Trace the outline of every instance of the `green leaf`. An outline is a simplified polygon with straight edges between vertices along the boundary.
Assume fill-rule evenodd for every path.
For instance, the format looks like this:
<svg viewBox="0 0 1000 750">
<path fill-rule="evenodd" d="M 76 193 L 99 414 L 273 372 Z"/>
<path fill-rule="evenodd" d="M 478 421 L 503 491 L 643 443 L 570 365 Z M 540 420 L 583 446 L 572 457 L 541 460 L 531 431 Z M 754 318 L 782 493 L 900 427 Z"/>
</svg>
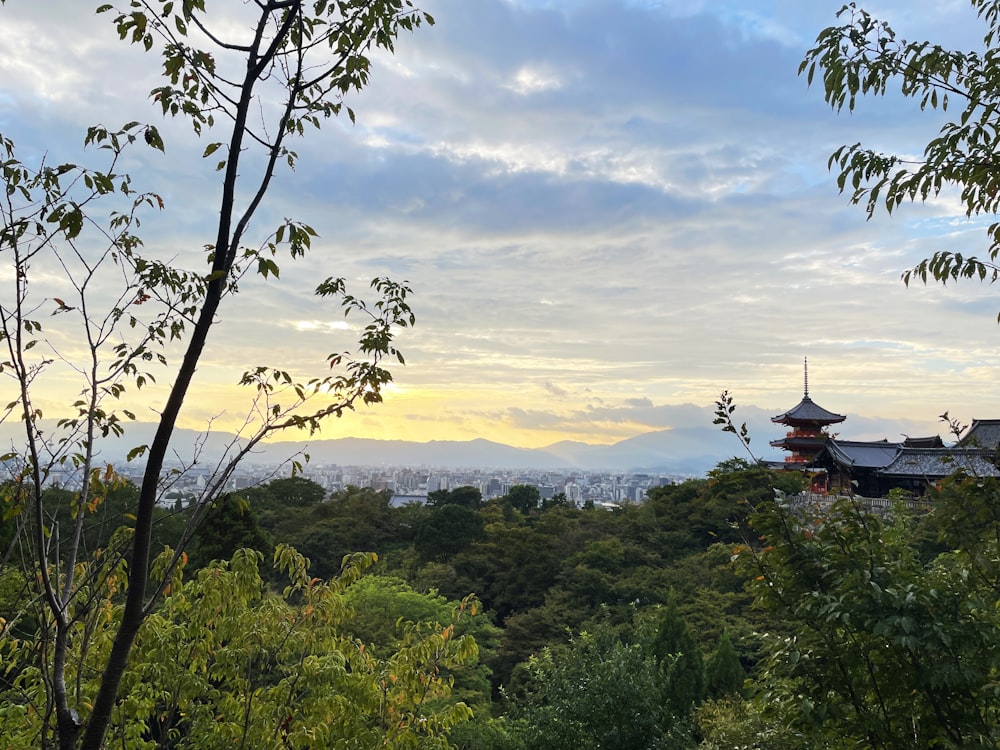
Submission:
<svg viewBox="0 0 1000 750">
<path fill-rule="evenodd" d="M 277 277 L 279 277 L 279 268 L 273 259 L 260 257 L 258 260 L 258 273 L 266 278 L 270 275 Z"/>
<path fill-rule="evenodd" d="M 133 448 L 128 452 L 126 458 L 127 462 L 131 462 L 136 458 L 145 455 L 148 450 L 148 445 L 144 444 Z"/>
<path fill-rule="evenodd" d="M 144 138 L 147 145 L 164 153 L 164 143 L 157 129 L 153 126 L 147 126 L 144 132 Z"/>
</svg>

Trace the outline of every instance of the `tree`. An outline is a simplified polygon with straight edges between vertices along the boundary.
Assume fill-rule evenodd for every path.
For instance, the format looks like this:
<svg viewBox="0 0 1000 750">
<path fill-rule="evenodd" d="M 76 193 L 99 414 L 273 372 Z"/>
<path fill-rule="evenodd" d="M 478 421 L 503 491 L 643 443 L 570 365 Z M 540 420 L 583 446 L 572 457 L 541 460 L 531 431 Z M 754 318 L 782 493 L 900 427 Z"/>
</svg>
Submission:
<svg viewBox="0 0 1000 750">
<path fill-rule="evenodd" d="M 863 205 L 870 217 L 881 207 L 891 214 L 902 202 L 934 198 L 947 186 L 958 188 L 967 216 L 995 215 L 1000 207 L 1000 173 L 997 157 L 1000 128 L 1000 75 L 997 71 L 994 46 L 1000 27 L 1000 4 L 995 0 L 970 0 L 985 25 L 984 52 L 949 50 L 927 41 L 909 42 L 899 38 L 887 22 L 876 18 L 851 2 L 837 14 L 845 23 L 823 30 L 799 67 L 810 83 L 821 72 L 825 99 L 835 111 L 854 110 L 861 95 L 883 96 L 890 88 L 919 101 L 920 107 L 944 111 L 957 107 L 958 117 L 945 123 L 925 147 L 920 159 L 876 152 L 859 143 L 837 149 L 830 158 L 829 165 L 837 170 L 840 190 L 849 192 L 852 203 Z M 940 251 L 903 274 L 904 281 L 933 279 L 942 283 L 963 278 L 997 281 L 1000 276 L 1000 221 L 988 227 L 989 247 L 985 258 L 948 250 Z"/>
<path fill-rule="evenodd" d="M 551 498 L 542 499 L 542 508 L 547 509 L 557 507 L 575 507 L 568 499 L 564 492 L 555 493 Z"/>
<path fill-rule="evenodd" d="M 660 620 L 652 644 L 652 651 L 663 676 L 661 689 L 665 702 L 676 715 L 684 716 L 705 697 L 705 668 L 701 650 L 678 611 L 676 597 L 671 594 Z"/>
<path fill-rule="evenodd" d="M 424 519 L 417 535 L 415 547 L 424 560 L 444 560 L 449 559 L 484 536 L 484 522 L 482 516 L 476 511 L 464 505 L 450 503 L 432 509 Z"/>
<path fill-rule="evenodd" d="M 846 498 L 817 516 L 778 502 L 762 503 L 752 522 L 761 542 L 739 549 L 739 561 L 752 579 L 758 605 L 775 615 L 777 627 L 767 640 L 767 657 L 757 681 L 758 700 L 769 719 L 821 744 L 836 738 L 874 749 L 996 747 L 1000 740 L 995 679 L 1000 666 L 1000 622 L 996 606 L 997 522 L 985 524 L 980 537 L 966 540 L 965 547 L 923 557 L 922 523 L 899 509 L 886 523 Z M 950 493 L 961 493 L 978 514 L 996 502 L 998 489 L 994 480 L 965 479 Z"/>
<path fill-rule="evenodd" d="M 435 507 L 451 504 L 463 506 L 476 510 L 482 506 L 482 493 L 479 488 L 466 485 L 450 490 L 439 490 L 429 493 L 427 505 Z"/>
<path fill-rule="evenodd" d="M 845 744 L 838 738 L 831 738 L 827 741 L 804 735 L 793 728 L 768 719 L 758 703 L 741 699 L 737 696 L 731 695 L 725 698 L 707 701 L 696 709 L 696 718 L 703 741 L 698 745 L 699 750 L 799 750 L 806 747 L 810 750 L 844 750 Z"/>
<path fill-rule="evenodd" d="M 325 582 L 312 577 L 303 556 L 281 545 L 273 558 L 286 580 L 282 595 L 268 591 L 259 571 L 262 554 L 242 549 L 229 561 L 216 561 L 186 582 L 176 567 L 171 589 L 141 630 L 123 680 L 123 693 L 109 729 L 108 746 L 127 748 L 154 747 L 206 750 L 239 747 L 267 749 L 348 747 L 448 748 L 446 736 L 452 725 L 470 718 L 471 710 L 451 696 L 450 674 L 475 661 L 477 648 L 472 638 L 457 632 L 476 611 L 471 598 L 436 616 L 444 622 L 411 622 L 402 627 L 391 647 L 376 653 L 348 635 L 349 592 L 374 558 L 364 554 L 350 556 L 339 576 Z M 44 719 L 24 698 L 43 691 L 44 673 L 28 669 L 19 676 L 15 689 L 4 691 L 0 703 L 0 744 L 5 747 L 38 747 L 45 734 Z M 81 669 L 74 677 L 75 689 L 87 700 L 96 693 L 99 672 L 89 669 L 103 659 L 115 631 L 98 627 L 92 638 L 74 636 L 71 645 Z M 5 665 L 39 644 L 7 641 L 2 645 Z M 96 610 L 102 621 L 115 622 L 122 610 L 103 595 Z M 121 568 L 112 575 L 125 578 Z"/>
<path fill-rule="evenodd" d="M 655 659 L 641 643 L 624 643 L 605 628 L 598 628 L 595 632 L 578 634 L 565 648 L 544 649 L 524 665 L 525 684 L 510 715 L 518 721 L 510 728 L 515 740 L 514 747 L 560 750 L 601 748 L 627 750 L 691 747 L 690 739 L 682 724 L 676 725 L 671 711 L 660 702 L 659 673 Z"/>
<path fill-rule="evenodd" d="M 0 417 L 23 420 L 23 446 L 2 457 L 14 480 L 4 488 L 5 507 L 19 518 L 26 580 L 37 582 L 43 624 L 54 645 L 37 653 L 50 661 L 36 666 L 50 676 L 38 711 L 53 722 L 42 729 L 43 745 L 54 735 L 60 748 L 101 748 L 136 639 L 183 557 L 183 550 L 240 458 L 266 437 L 287 428 L 317 429 L 322 420 L 381 399 L 381 388 L 392 376 L 381 364 L 385 356 L 403 361 L 394 343 L 395 329 L 413 324 L 406 285 L 379 278 L 371 285 L 381 298 L 371 306 L 347 291 L 344 280 L 330 277 L 315 288 L 319 298 L 339 300 L 345 310 L 365 318 L 356 356 L 334 352 L 324 364 L 330 375 L 300 382 L 292 373 L 262 365 L 245 372 L 239 382 L 250 390 L 246 430 L 199 497 L 165 565 L 152 571 L 152 531 L 158 501 L 165 491 L 163 470 L 175 425 L 223 303 L 251 283 L 252 276 L 279 277 L 278 251 L 300 258 L 309 248 L 316 232 L 306 224 L 290 219 L 256 237 L 251 228 L 280 165 L 294 166 L 297 156 L 290 142 L 341 111 L 344 96 L 368 82 L 372 48 L 392 49 L 398 34 L 432 20 L 405 0 L 314 0 L 258 0 L 243 5 L 241 22 L 214 29 L 204 1 L 135 0 L 124 13 L 103 4 L 97 11 L 112 14 L 119 38 L 162 54 L 164 79 L 151 93 L 163 114 L 186 119 L 197 135 L 221 134 L 203 149 L 219 176 L 219 220 L 205 244 L 205 268 L 185 269 L 145 252 L 137 232 L 141 210 L 165 207 L 161 196 L 139 192 L 119 167 L 130 149 L 143 145 L 164 152 L 165 144 L 155 125 L 130 122 L 118 128 L 91 126 L 84 141 L 107 155 L 106 165 L 94 168 L 69 164 L 28 166 L 17 159 L 13 142 L 0 136 L 5 193 L 0 208 L 0 244 L 14 287 L 0 305 L 0 337 L 6 351 L 0 365 L 17 393 Z M 134 449 L 129 458 L 146 457 L 131 529 L 100 555 L 84 557 L 79 542 L 86 521 L 117 481 L 113 469 L 96 465 L 99 442 L 134 418 L 136 391 L 155 380 L 154 368 L 166 366 L 173 341 L 184 353 L 167 378 L 170 384 L 152 442 Z M 86 704 L 69 686 L 72 633 L 93 614 L 94 589 L 127 559 L 122 611 L 100 666 L 100 688 Z M 34 394 L 47 377 L 60 377 L 64 364 L 79 380 L 79 396 L 67 394 L 75 412 L 49 431 Z M 54 474 L 64 471 L 72 477 L 71 526 L 55 528 L 43 495 Z M 62 272 L 63 296 L 45 296 L 45 287 L 31 283 L 41 267 Z M 63 335 L 83 346 L 81 358 L 59 346 Z M 97 213 L 102 204 L 110 207 L 106 222 Z"/>
<path fill-rule="evenodd" d="M 732 643 L 728 630 L 724 630 L 716 650 L 708 661 L 705 669 L 707 693 L 714 698 L 722 698 L 728 695 L 742 695 L 746 674 L 740 662 L 738 653 Z"/>
<path fill-rule="evenodd" d="M 252 507 L 242 498 L 227 494 L 216 499 L 198 531 L 188 546 L 191 567 L 202 567 L 214 560 L 229 560 L 239 549 L 250 549 L 259 551 L 264 555 L 265 559 L 269 558 L 274 546 L 266 532 L 260 528 L 257 515 Z"/>
<path fill-rule="evenodd" d="M 396 540 L 397 532 L 390 503 L 391 493 L 350 485 L 344 489 L 333 493 L 327 501 L 306 506 L 289 508 L 281 512 L 273 511 L 262 517 L 262 526 L 268 529 L 274 539 L 291 544 L 311 560 L 314 572 L 322 578 L 336 574 L 344 555 L 357 551 L 383 552 L 386 545 Z"/>
<path fill-rule="evenodd" d="M 512 507 L 525 513 L 530 512 L 538 508 L 540 497 L 540 493 L 537 487 L 533 485 L 526 485 L 518 484 L 512 486 L 503 499 Z"/>
<path fill-rule="evenodd" d="M 259 511 L 270 511 L 279 515 L 286 514 L 293 508 L 305 508 L 322 502 L 327 496 L 326 490 L 320 485 L 314 481 L 301 476 L 293 476 L 273 480 L 264 485 L 254 488 L 246 493 L 253 507 Z"/>
<path fill-rule="evenodd" d="M 443 629 L 453 624 L 455 636 L 470 636 L 474 638 L 478 654 L 447 670 L 451 680 L 449 700 L 458 699 L 473 707 L 488 707 L 490 700 L 490 671 L 486 664 L 491 658 L 499 636 L 499 631 L 470 596 L 466 598 L 464 608 L 461 602 L 449 601 L 435 592 L 419 593 L 401 579 L 376 576 L 366 576 L 346 590 L 344 601 L 348 608 L 342 627 L 342 633 L 351 635 L 372 648 L 375 656 L 385 659 L 403 647 L 406 636 L 419 624 Z M 456 611 L 461 611 L 461 617 L 456 620 Z"/>
</svg>

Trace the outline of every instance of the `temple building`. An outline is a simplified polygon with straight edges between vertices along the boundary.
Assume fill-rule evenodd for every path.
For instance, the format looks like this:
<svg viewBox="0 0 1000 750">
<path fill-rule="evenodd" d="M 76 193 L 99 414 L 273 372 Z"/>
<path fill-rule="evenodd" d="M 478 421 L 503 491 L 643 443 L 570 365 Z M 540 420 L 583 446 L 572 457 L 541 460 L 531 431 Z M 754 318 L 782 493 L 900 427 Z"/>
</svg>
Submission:
<svg viewBox="0 0 1000 750">
<path fill-rule="evenodd" d="M 814 460 L 813 470 L 826 472 L 829 492 L 856 494 L 866 497 L 886 497 L 891 489 L 904 489 L 915 496 L 922 496 L 929 486 L 961 469 L 978 476 L 996 476 L 997 472 L 990 455 L 984 451 L 945 447 L 939 437 L 907 439 L 900 442 L 878 441 L 852 441 L 830 440 Z"/>
<path fill-rule="evenodd" d="M 922 496 L 930 486 L 959 471 L 975 476 L 1000 477 L 997 461 L 1000 442 L 1000 419 L 974 420 L 967 434 L 954 446 L 946 447 L 939 436 L 913 438 L 907 437 L 900 441 L 861 441 L 843 440 L 826 432 L 829 426 L 845 421 L 846 417 L 826 410 L 811 400 L 808 387 L 808 371 L 806 362 L 803 399 L 791 410 L 772 418 L 772 422 L 791 428 L 784 438 L 770 442 L 771 446 L 787 451 L 783 464 L 776 464 L 777 468 L 805 471 L 811 478 L 811 491 L 853 494 L 870 498 L 886 497 L 892 489 L 903 489 L 915 496 Z"/>
</svg>

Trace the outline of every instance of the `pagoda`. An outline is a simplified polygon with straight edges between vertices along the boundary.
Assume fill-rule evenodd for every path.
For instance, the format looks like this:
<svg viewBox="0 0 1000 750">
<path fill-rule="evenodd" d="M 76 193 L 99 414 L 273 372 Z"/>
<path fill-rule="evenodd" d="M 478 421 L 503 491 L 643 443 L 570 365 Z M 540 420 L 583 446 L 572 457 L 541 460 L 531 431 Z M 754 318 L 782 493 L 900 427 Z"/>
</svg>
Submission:
<svg viewBox="0 0 1000 750">
<path fill-rule="evenodd" d="M 808 363 L 806 358 L 804 362 L 804 396 L 796 406 L 782 414 L 771 418 L 773 423 L 785 425 L 791 429 L 782 439 L 771 441 L 769 445 L 789 452 L 784 461 L 786 468 L 803 468 L 809 465 L 830 437 L 826 430 L 829 425 L 843 422 L 847 417 L 828 411 L 811 400 L 809 395 L 808 378 Z"/>
</svg>

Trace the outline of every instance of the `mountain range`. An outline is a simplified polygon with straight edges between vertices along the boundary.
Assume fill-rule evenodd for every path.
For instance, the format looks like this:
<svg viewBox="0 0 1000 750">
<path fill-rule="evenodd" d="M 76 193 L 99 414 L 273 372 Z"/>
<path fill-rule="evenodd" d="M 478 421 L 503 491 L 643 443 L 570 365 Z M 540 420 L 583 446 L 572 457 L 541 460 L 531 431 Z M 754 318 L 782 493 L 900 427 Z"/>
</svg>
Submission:
<svg viewBox="0 0 1000 750">
<path fill-rule="evenodd" d="M 643 433 L 610 445 L 565 441 L 534 449 L 520 448 L 480 438 L 466 441 L 434 441 L 424 442 L 355 438 L 279 441 L 259 445 L 247 459 L 248 464 L 277 465 L 302 452 L 309 453 L 311 465 L 374 466 L 416 466 L 447 468 L 560 469 L 701 476 L 724 459 L 743 454 L 738 440 L 712 424 L 712 407 L 690 407 L 675 427 Z M 188 464 L 199 450 L 201 463 L 216 460 L 239 439 L 231 433 L 177 429 L 172 440 L 171 456 Z M 939 425 L 925 425 L 906 420 L 890 420 L 851 416 L 851 439 L 875 440 L 890 437 L 933 434 Z M 101 439 L 99 461 L 121 464 L 131 448 L 151 442 L 157 425 L 152 423 L 136 422 L 127 424 L 125 437 Z M 767 441 L 782 436 L 784 428 L 771 422 L 774 411 L 749 406 L 741 408 L 740 416 L 747 421 L 758 457 L 780 459 L 780 453 L 769 448 Z M 0 423 L 0 453 L 24 439 L 19 422 Z M 55 421 L 43 420 L 42 427 L 54 434 Z"/>
<path fill-rule="evenodd" d="M 300 453 L 309 453 L 311 465 L 417 466 L 461 468 L 561 469 L 689 475 L 702 475 L 716 464 L 738 452 L 739 444 L 715 426 L 674 428 L 646 433 L 609 445 L 564 441 L 538 449 L 520 448 L 480 438 L 466 441 L 435 441 L 423 442 L 350 438 L 271 442 L 258 445 L 246 460 L 255 464 L 278 464 Z M 172 456 L 187 463 L 199 451 L 201 462 L 215 460 L 239 440 L 236 435 L 223 432 L 202 433 L 194 430 L 177 429 L 172 440 Z M 101 440 L 99 461 L 120 464 L 134 446 L 151 443 L 156 424 L 136 422 L 128 425 L 126 435 L 120 438 L 110 437 Z M 0 444 L 5 449 L 20 442 L 19 423 L 0 424 Z"/>
</svg>

